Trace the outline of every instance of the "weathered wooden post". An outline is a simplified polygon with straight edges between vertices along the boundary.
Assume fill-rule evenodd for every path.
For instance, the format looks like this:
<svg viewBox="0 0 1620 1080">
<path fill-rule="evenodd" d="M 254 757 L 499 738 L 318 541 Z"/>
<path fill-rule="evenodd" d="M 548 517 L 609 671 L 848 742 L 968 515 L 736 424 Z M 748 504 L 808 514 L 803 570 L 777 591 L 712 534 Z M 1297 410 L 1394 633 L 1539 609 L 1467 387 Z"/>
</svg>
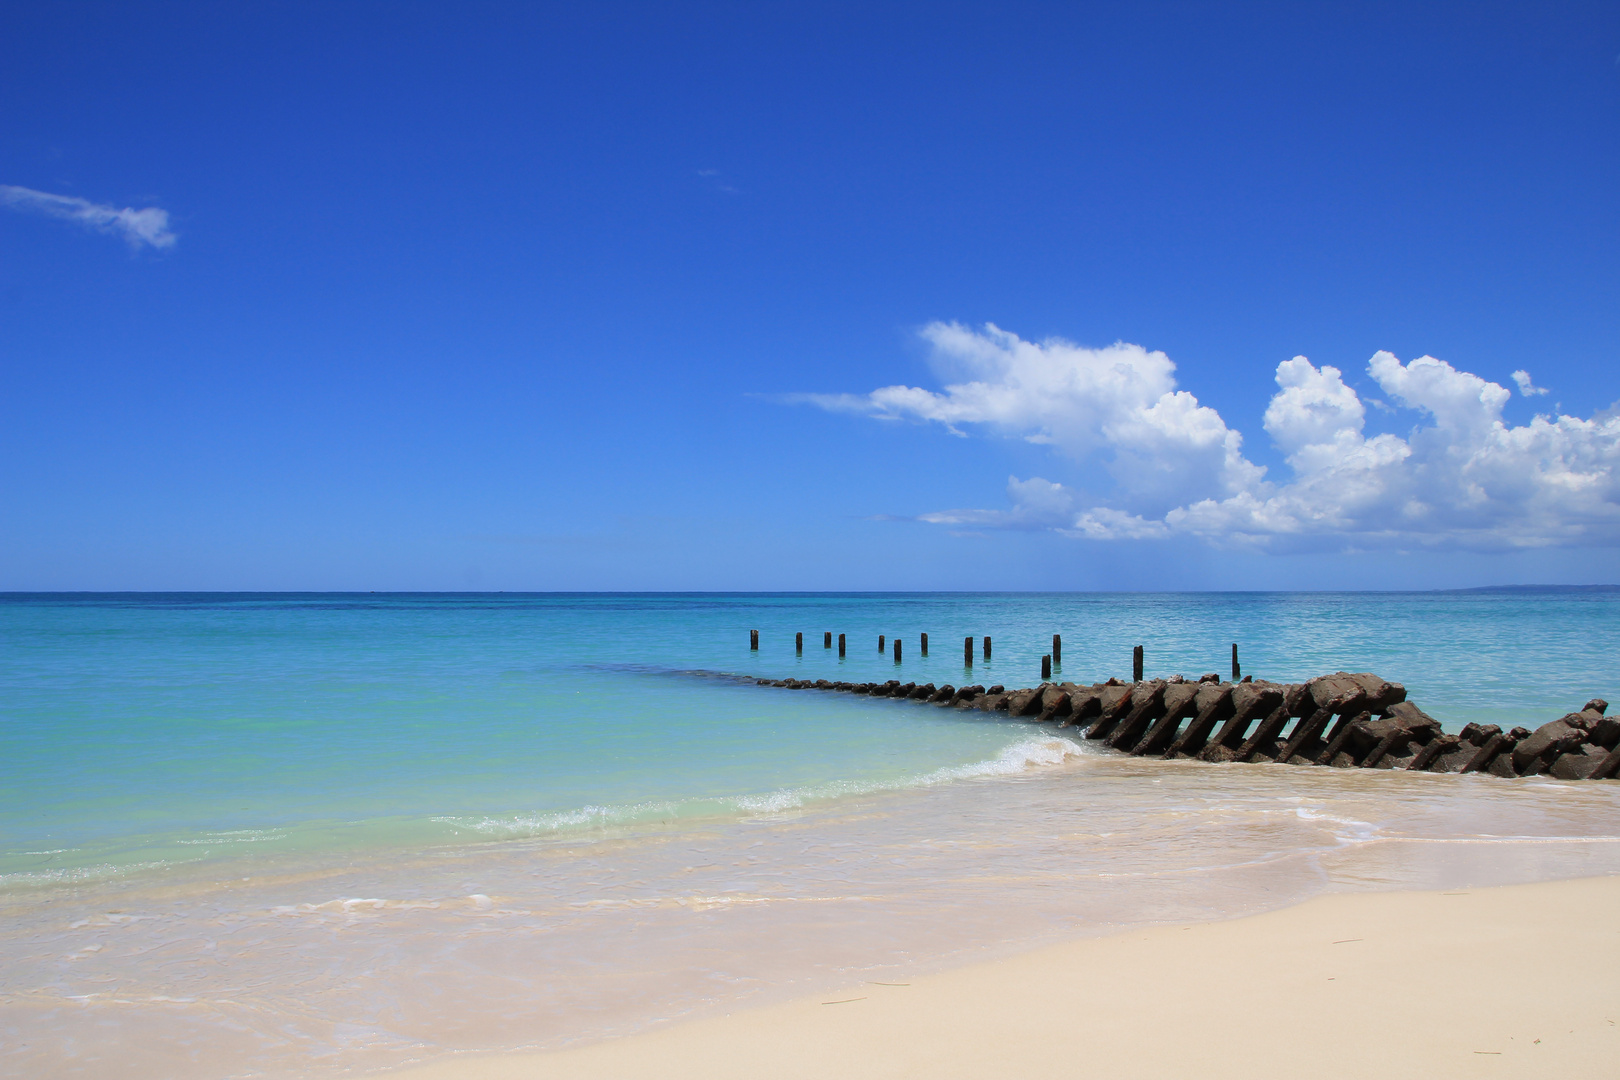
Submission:
<svg viewBox="0 0 1620 1080">
<path fill-rule="evenodd" d="M 1051 657 L 1052 663 L 1056 666 L 1061 666 L 1061 636 L 1055 633 L 1052 638 L 1052 648 Z"/>
<path fill-rule="evenodd" d="M 838 636 L 838 654 L 842 659 L 846 654 L 846 638 L 845 634 L 841 633 Z"/>
<path fill-rule="evenodd" d="M 983 638 L 983 653 L 984 659 L 988 661 L 992 658 L 992 644 L 990 635 Z"/>
<path fill-rule="evenodd" d="M 750 650 L 757 651 L 759 647 L 759 630 L 750 630 Z"/>
<path fill-rule="evenodd" d="M 1135 645 L 1133 652 L 1133 682 L 1140 683 L 1143 679 L 1143 661 L 1144 657 L 1143 646 Z"/>
<path fill-rule="evenodd" d="M 824 648 L 830 649 L 832 646 L 832 632 L 824 632 Z"/>
<path fill-rule="evenodd" d="M 893 642 L 894 663 L 899 664 L 902 660 L 902 642 L 900 638 L 896 638 Z"/>
<path fill-rule="evenodd" d="M 1235 683 L 1240 681 L 1241 671 L 1239 660 L 1237 643 L 1232 643 L 1231 670 L 1231 681 Z"/>
<path fill-rule="evenodd" d="M 879 635 L 877 646 L 880 654 L 885 651 L 885 635 Z"/>
<path fill-rule="evenodd" d="M 1053 655 L 1043 655 L 1041 665 L 1041 678 L 1043 682 L 1050 681 L 1052 674 Z"/>
<path fill-rule="evenodd" d="M 974 653 L 974 640 L 971 635 L 965 638 L 964 645 L 964 666 L 970 669 L 973 665 Z"/>
<path fill-rule="evenodd" d="M 927 633 L 921 633 L 920 638 L 920 655 L 926 657 L 928 654 L 928 637 Z"/>
<path fill-rule="evenodd" d="M 796 652 L 802 655 L 803 647 L 803 632 L 796 632 Z"/>
</svg>

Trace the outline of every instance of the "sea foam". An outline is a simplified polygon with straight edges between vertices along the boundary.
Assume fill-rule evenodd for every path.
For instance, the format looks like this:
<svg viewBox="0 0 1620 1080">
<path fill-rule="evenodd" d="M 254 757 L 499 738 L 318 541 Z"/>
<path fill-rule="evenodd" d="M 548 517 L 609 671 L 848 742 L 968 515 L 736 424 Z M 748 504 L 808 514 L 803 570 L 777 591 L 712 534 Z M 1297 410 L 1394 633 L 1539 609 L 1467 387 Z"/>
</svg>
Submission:
<svg viewBox="0 0 1620 1080">
<path fill-rule="evenodd" d="M 990 758 L 883 781 L 838 781 L 772 791 L 728 796 L 615 805 L 591 805 L 549 813 L 474 817 L 438 816 L 432 820 L 496 839 L 516 839 L 560 835 L 571 831 L 740 816 L 781 814 L 840 798 L 927 787 L 976 778 L 1005 777 L 1063 765 L 1077 758 L 1096 756 L 1095 752 L 1069 739 L 1051 736 L 1022 738 L 1010 743 Z"/>
</svg>

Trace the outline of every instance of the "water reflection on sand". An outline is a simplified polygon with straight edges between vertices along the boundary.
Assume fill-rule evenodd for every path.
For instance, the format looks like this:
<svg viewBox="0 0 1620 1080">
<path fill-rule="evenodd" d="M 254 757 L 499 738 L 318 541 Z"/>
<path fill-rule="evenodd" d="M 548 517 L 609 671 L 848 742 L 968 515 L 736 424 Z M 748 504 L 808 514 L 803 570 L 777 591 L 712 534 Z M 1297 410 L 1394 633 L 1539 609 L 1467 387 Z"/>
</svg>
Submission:
<svg viewBox="0 0 1620 1080">
<path fill-rule="evenodd" d="M 0 945 L 0 1024 L 7 1070 L 29 1076 L 333 1075 L 461 1050 L 552 1046 L 634 1030 L 659 1020 L 986 957 L 1058 937 L 1157 922 L 1222 918 L 1285 905 L 1329 889 L 1455 888 L 1620 872 L 1620 784 L 1149 761 L 1099 754 L 1088 747 L 1057 764 L 732 819 L 420 851 L 406 857 L 236 860 L 232 880 L 212 880 L 222 863 L 163 875 L 18 890 L 5 898 Z"/>
</svg>

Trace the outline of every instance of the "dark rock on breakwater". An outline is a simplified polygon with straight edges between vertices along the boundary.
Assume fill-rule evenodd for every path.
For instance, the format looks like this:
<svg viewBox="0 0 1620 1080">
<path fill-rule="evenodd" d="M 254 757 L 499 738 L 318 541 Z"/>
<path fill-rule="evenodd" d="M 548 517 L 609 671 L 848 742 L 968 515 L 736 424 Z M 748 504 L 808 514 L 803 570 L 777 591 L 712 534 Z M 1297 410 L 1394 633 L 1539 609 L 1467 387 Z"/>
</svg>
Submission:
<svg viewBox="0 0 1620 1080">
<path fill-rule="evenodd" d="M 1219 762 L 1270 762 L 1331 767 L 1489 774 L 1502 777 L 1546 775 L 1560 779 L 1614 779 L 1620 771 L 1620 718 L 1606 717 L 1607 701 L 1595 698 L 1578 711 L 1534 728 L 1470 724 L 1456 734 L 1443 733 L 1440 723 L 1407 700 L 1405 687 L 1372 674 L 1338 672 L 1293 685 L 1257 681 L 1225 682 L 1211 673 L 1194 682 L 1181 677 L 1125 683 L 1115 679 L 1096 684 L 1050 683 L 1008 691 L 1004 686 L 834 682 L 826 680 L 754 680 L 761 686 L 832 691 L 913 700 L 941 706 L 997 712 L 1036 723 L 1051 723 L 1125 754 Z"/>
</svg>

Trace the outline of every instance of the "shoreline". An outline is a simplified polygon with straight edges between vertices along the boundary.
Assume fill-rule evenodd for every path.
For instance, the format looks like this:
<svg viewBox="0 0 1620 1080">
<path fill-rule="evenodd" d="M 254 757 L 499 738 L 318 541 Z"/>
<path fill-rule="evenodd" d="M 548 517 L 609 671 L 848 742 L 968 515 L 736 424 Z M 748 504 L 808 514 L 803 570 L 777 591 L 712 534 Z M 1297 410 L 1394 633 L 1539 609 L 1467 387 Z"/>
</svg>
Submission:
<svg viewBox="0 0 1620 1080">
<path fill-rule="evenodd" d="M 880 983 L 852 984 L 831 994 L 700 1018 L 564 1050 L 454 1056 L 378 1074 L 397 1080 L 536 1080 L 550 1078 L 838 1076 L 851 1080 L 927 1077 L 1211 1076 L 1608 1077 L 1620 1050 L 1620 875 L 1474 889 L 1331 893 L 1267 913 L 1208 923 L 1174 924 L 1046 945 L 1013 956 Z"/>
<path fill-rule="evenodd" d="M 4 1047 L 19 1074 L 55 1075 L 65 1059 L 138 1077 L 175 1077 L 174 1047 L 188 1045 L 192 1077 L 376 1075 L 415 1064 L 453 1066 L 440 1079 L 478 1080 L 454 1065 L 535 1058 L 489 1077 L 577 1075 L 565 1054 L 695 1023 L 791 1003 L 812 993 L 854 1008 L 863 988 L 850 983 L 931 983 L 939 974 L 1150 927 L 1208 925 L 1296 905 L 1327 890 L 1453 890 L 1620 874 L 1615 787 L 1333 768 L 1302 771 L 1085 754 L 1051 765 L 739 820 L 721 827 L 563 843 L 479 845 L 456 854 L 351 866 L 338 874 L 222 880 L 188 898 L 167 890 L 119 896 L 82 894 L 11 914 L 6 1024 L 33 1037 Z M 1606 910 L 1558 923 L 1566 940 L 1609 917 Z M 1138 1003 L 1151 1016 L 1202 1012 L 1201 1003 Z M 664 1074 L 658 1069 L 618 1060 L 590 1075 Z M 1472 933 L 1483 942 L 1520 932 L 1517 916 Z M 967 1001 L 1029 996 L 1015 985 L 964 994 Z M 1291 1017 L 1290 1001 L 1262 1004 L 1255 1015 Z M 696 1052 L 692 1075 L 728 1075 Z M 791 1065 L 764 1061 L 757 1070 L 791 1073 Z M 1049 1017 L 1058 1032 L 1074 1026 L 1062 1012 Z M 738 1036 L 718 1036 L 724 1061 Z M 1132 1037 L 1158 1040 L 1151 1024 Z M 909 1030 L 902 1016 L 884 1030 Z"/>
</svg>

